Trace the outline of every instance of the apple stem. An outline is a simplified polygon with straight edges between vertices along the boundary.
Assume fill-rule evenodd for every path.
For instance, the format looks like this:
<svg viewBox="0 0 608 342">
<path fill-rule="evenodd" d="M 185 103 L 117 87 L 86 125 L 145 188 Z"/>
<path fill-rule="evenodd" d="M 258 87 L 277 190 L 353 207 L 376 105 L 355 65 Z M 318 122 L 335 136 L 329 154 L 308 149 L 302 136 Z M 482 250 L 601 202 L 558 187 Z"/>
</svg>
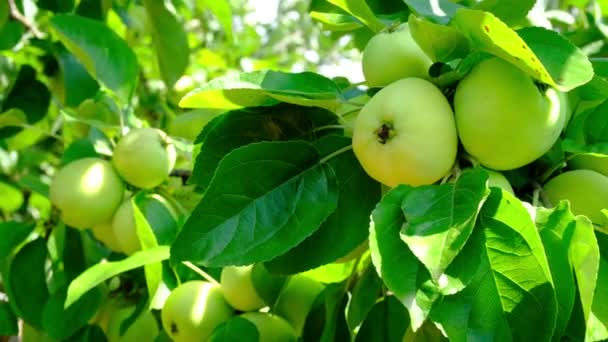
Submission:
<svg viewBox="0 0 608 342">
<path fill-rule="evenodd" d="M 207 273 L 195 265 L 188 261 L 183 261 L 182 263 L 189 268 L 209 282 L 219 286 L 219 282 L 212 277 Z"/>
<path fill-rule="evenodd" d="M 321 159 L 320 162 L 320 163 L 324 163 L 333 158 L 341 154 L 350 150 L 352 150 L 352 145 L 349 145 L 337 150 Z"/>
</svg>

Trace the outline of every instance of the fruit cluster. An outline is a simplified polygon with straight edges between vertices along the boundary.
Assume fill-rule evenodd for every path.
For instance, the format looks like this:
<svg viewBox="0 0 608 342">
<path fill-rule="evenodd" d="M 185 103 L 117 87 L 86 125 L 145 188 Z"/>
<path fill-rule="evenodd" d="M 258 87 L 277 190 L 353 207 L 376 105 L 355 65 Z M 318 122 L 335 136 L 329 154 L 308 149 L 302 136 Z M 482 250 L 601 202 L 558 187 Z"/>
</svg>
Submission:
<svg viewBox="0 0 608 342">
<path fill-rule="evenodd" d="M 362 55 L 362 69 L 369 88 L 379 89 L 362 108 L 355 120 L 352 136 L 354 153 L 364 169 L 370 176 L 390 188 L 402 184 L 413 186 L 426 185 L 450 180 L 459 155 L 488 169 L 490 186 L 499 186 L 513 193 L 510 183 L 499 171 L 514 170 L 536 161 L 551 149 L 565 129 L 572 115 L 567 95 L 536 80 L 517 66 L 502 58 L 489 55 L 479 62 L 454 85 L 450 85 L 449 89 L 440 89 L 428 72 L 434 62 L 425 53 L 412 37 L 408 22 L 381 32 L 370 39 Z M 608 204 L 608 164 L 599 155 L 576 155 L 568 166 L 575 169 L 556 176 L 544 185 L 547 200 L 555 206 L 560 200 L 569 200 L 573 213 L 586 215 L 593 223 L 604 225 L 608 222 L 601 212 Z"/>
<path fill-rule="evenodd" d="M 125 186 L 125 182 L 140 189 L 152 189 L 166 180 L 174 166 L 176 158 L 176 150 L 164 132 L 153 128 L 139 128 L 131 131 L 119 140 L 114 149 L 111 162 L 98 157 L 88 157 L 69 162 L 57 172 L 50 186 L 50 200 L 60 211 L 62 221 L 68 226 L 79 229 L 90 229 L 94 236 L 111 250 L 129 255 L 141 249 L 137 234 L 132 199 Z M 171 216 L 172 208 L 163 197 L 157 194 L 149 193 L 144 196 L 142 207 L 146 216 L 145 207 L 158 214 L 158 206 L 163 207 Z"/>
</svg>

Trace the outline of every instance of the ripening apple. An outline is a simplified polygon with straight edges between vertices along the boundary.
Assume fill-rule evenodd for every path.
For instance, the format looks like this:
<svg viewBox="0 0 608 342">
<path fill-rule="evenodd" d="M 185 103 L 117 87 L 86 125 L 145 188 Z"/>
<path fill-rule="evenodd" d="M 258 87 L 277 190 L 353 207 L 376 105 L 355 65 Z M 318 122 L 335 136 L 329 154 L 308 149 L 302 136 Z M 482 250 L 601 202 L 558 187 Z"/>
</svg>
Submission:
<svg viewBox="0 0 608 342">
<path fill-rule="evenodd" d="M 512 64 L 499 58 L 493 57 L 478 64 L 460 81 L 455 91 L 454 108 L 459 137 L 466 151 L 475 158 L 484 166 L 500 171 L 514 169 L 533 162 L 549 150 L 559 137 L 565 123 L 567 112 L 560 104 L 560 97 L 556 90 L 550 88 L 545 92 L 540 91 L 530 76 Z"/>
<path fill-rule="evenodd" d="M 510 183 L 502 173 L 496 171 L 490 170 L 485 170 L 487 171 L 489 175 L 488 182 L 488 187 L 498 187 L 514 195 L 514 191 Z"/>
<path fill-rule="evenodd" d="M 259 335 L 258 342 L 295 342 L 298 338 L 294 329 L 286 320 L 279 316 L 263 312 L 245 312 L 239 316 L 246 319 L 255 325 Z"/>
<path fill-rule="evenodd" d="M 412 77 L 429 79 L 428 71 L 433 62 L 417 44 L 411 35 L 409 26 L 406 22 L 395 28 L 390 28 L 373 36 L 368 42 L 362 54 L 362 68 L 365 79 L 369 87 L 383 87 L 400 79 Z"/>
<path fill-rule="evenodd" d="M 177 232 L 177 215 L 170 204 L 161 196 L 157 194 L 147 194 L 138 205 L 160 244 L 168 244 Z M 128 255 L 130 255 L 142 249 L 139 240 L 132 202 L 130 198 L 122 203 L 116 211 L 112 220 L 112 229 L 113 233 L 117 238 L 121 251 Z"/>
<path fill-rule="evenodd" d="M 257 292 L 252 281 L 252 271 L 253 265 L 249 265 L 247 266 L 227 266 L 223 268 L 221 273 L 220 282 L 226 301 L 234 308 L 240 311 L 250 311 L 257 310 L 265 306 L 265 304 L 263 300 Z"/>
<path fill-rule="evenodd" d="M 124 253 L 119 240 L 114 232 L 113 228 L 112 221 L 110 221 L 99 225 L 93 226 L 91 229 L 92 234 L 96 239 L 102 243 L 109 249 L 115 252 Z"/>
<path fill-rule="evenodd" d="M 416 186 L 434 183 L 449 173 L 456 159 L 458 142 L 453 113 L 447 99 L 437 87 L 428 81 L 417 78 L 406 78 L 393 83 L 376 93 L 362 109 L 357 118 L 352 138 L 354 153 L 368 175 L 387 186 L 394 187 L 400 184 Z"/>
<path fill-rule="evenodd" d="M 315 300 L 319 294 L 323 291 L 324 285 L 311 277 L 303 274 L 295 274 L 288 282 L 279 295 L 274 307 L 274 312 L 278 315 L 286 319 L 294 328 L 299 337 L 301 335 L 308 315 L 311 310 Z"/>
<path fill-rule="evenodd" d="M 586 169 L 595 171 L 600 173 L 608 177 L 608 155 L 586 153 L 574 156 L 568 163 L 569 166 L 575 169 Z"/>
<path fill-rule="evenodd" d="M 109 222 L 122 200 L 124 189 L 124 184 L 110 162 L 99 158 L 90 157 L 77 160 L 69 163 L 60 169 L 54 177 L 50 186 L 49 195 L 51 202 L 61 211 L 61 218 L 65 224 L 75 228 L 85 229 Z"/>
<path fill-rule="evenodd" d="M 154 188 L 162 183 L 169 175 L 175 164 L 176 158 L 176 152 L 175 147 L 164 132 L 158 129 L 152 128 L 139 128 L 131 131 L 119 140 L 113 152 L 113 163 L 120 176 L 128 183 L 139 188 L 146 189 Z"/>
<path fill-rule="evenodd" d="M 608 209 L 608 177 L 591 170 L 571 170 L 558 175 L 549 180 L 543 187 L 546 196 L 553 205 L 557 205 L 562 200 L 569 200 L 572 213 L 576 215 L 585 215 L 594 223 L 603 226 L 608 225 L 608 220 L 601 212 L 602 209 Z"/>
<path fill-rule="evenodd" d="M 166 332 L 173 341 L 178 342 L 205 341 L 216 327 L 233 316 L 233 310 L 226 301 L 220 286 L 204 281 L 190 281 L 183 283 L 173 290 L 167 299 L 161 311 L 161 317 L 163 326 Z"/>
<path fill-rule="evenodd" d="M 129 306 L 131 307 L 118 308 L 110 314 L 107 327 L 105 331 L 108 342 L 119 342 L 142 341 L 154 341 L 159 333 L 159 328 L 156 320 L 151 312 L 149 311 L 142 312 L 139 316 L 121 336 L 120 333 L 120 328 L 122 324 L 135 310 L 135 306 Z"/>
</svg>

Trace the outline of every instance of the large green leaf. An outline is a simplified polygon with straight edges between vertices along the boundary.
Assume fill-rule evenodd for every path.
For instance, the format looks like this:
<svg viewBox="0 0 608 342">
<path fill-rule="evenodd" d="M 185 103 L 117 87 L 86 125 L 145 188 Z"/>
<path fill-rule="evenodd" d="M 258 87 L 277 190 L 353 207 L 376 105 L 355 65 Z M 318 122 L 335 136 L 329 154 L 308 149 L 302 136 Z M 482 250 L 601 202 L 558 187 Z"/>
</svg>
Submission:
<svg viewBox="0 0 608 342">
<path fill-rule="evenodd" d="M 165 8 L 164 2 L 156 0 L 144 0 L 143 2 L 148 15 L 148 19 L 158 61 L 159 68 L 164 82 L 168 88 L 172 88 L 175 83 L 184 73 L 189 63 L 189 47 L 186 33 L 183 26 L 172 13 Z"/>
<path fill-rule="evenodd" d="M 359 279 L 352 291 L 352 296 L 347 309 L 347 322 L 351 331 L 354 331 L 368 316 L 382 290 L 382 280 L 381 280 L 373 267 L 368 267 Z"/>
<path fill-rule="evenodd" d="M 99 21 L 75 15 L 63 14 L 53 16 L 50 20 L 51 26 L 67 49 L 79 60 L 90 74 L 101 83 L 114 91 L 126 104 L 131 97 L 135 88 L 139 72 L 139 68 L 135 54 L 124 41 L 111 29 Z"/>
<path fill-rule="evenodd" d="M 89 291 L 103 282 L 117 275 L 127 271 L 141 267 L 148 264 L 160 262 L 169 258 L 169 246 L 158 246 L 158 247 L 137 252 L 125 259 L 119 261 L 103 262 L 90 267 L 71 282 L 68 289 L 65 302 L 66 309 Z"/>
<path fill-rule="evenodd" d="M 462 174 L 455 184 L 447 184 L 439 186 L 424 186 L 412 188 L 403 199 L 402 206 L 406 221 L 401 231 L 401 238 L 422 263 L 426 266 L 436 283 L 464 246 L 473 230 L 477 217 L 478 212 L 489 193 L 486 184 L 488 175 L 483 169 L 479 168 L 466 171 Z"/>
<path fill-rule="evenodd" d="M 355 342 L 374 341 L 399 342 L 404 341 L 404 337 L 409 325 L 409 318 L 404 306 L 393 296 L 387 296 L 375 304 L 372 308 L 357 334 Z"/>
<path fill-rule="evenodd" d="M 322 342 L 345 341 L 350 341 L 351 337 L 346 322 L 344 313 L 348 300 L 348 296 L 344 284 L 337 283 L 327 285 L 323 291 L 318 295 L 313 307 L 307 317 L 304 327 L 302 337 L 303 341 L 317 341 Z"/>
<path fill-rule="evenodd" d="M 207 266 L 242 265 L 269 260 L 288 251 L 318 229 L 320 224 L 336 209 L 338 186 L 335 174 L 327 163 L 319 163 L 319 153 L 311 144 L 301 141 L 284 142 L 265 142 L 250 144 L 232 151 L 222 159 L 214 176 L 201 201 L 185 224 L 171 248 L 172 261 L 187 260 L 199 262 Z"/>
<path fill-rule="evenodd" d="M 459 8 L 462 8 L 462 5 L 457 4 L 449 0 L 403 0 L 410 8 L 414 12 L 420 16 L 441 24 L 447 24 Z"/>
<path fill-rule="evenodd" d="M 67 288 L 63 288 L 52 294 L 42 310 L 44 331 L 51 337 L 57 340 L 64 340 L 74 334 L 80 329 L 87 325 L 87 322 L 93 318 L 97 311 L 102 301 L 103 297 L 102 292 L 99 288 L 95 288 L 89 291 L 81 297 L 67 309 L 63 305 L 66 298 Z"/>
<path fill-rule="evenodd" d="M 23 65 L 20 69 L 16 80 L 11 89 L 4 100 L 3 107 L 4 111 L 15 108 L 21 110 L 26 115 L 27 123 L 32 124 L 42 120 L 46 115 L 50 104 L 51 96 L 50 92 L 44 83 L 38 80 L 36 75 L 36 71 L 31 65 Z"/>
<path fill-rule="evenodd" d="M 224 156 L 234 149 L 254 142 L 297 139 L 313 140 L 329 131 L 314 132 L 315 127 L 337 124 L 337 116 L 325 109 L 303 107 L 286 104 L 281 104 L 271 107 L 258 107 L 231 111 L 211 121 L 204 129 L 197 139 L 195 143 L 203 143 L 197 155 L 192 177 L 188 181 L 206 188 L 210 183 L 220 161 Z"/>
<path fill-rule="evenodd" d="M 577 287 L 585 323 L 589 321 L 597 279 L 600 258 L 598 245 L 594 233 L 593 225 L 585 218 L 581 216 L 575 218 L 571 212 L 567 202 L 563 201 L 553 210 L 538 210 L 536 219 L 550 264 L 555 286 L 556 294 L 559 306 L 555 333 L 558 337 L 565 331 L 575 299 L 575 291 Z"/>
<path fill-rule="evenodd" d="M 94 96 L 99 89 L 99 85 L 91 76 L 80 62 L 76 58 L 73 54 L 68 51 L 62 46 L 56 48 L 56 54 L 63 77 L 64 97 L 64 101 L 67 106 L 77 106 L 86 99 Z"/>
<path fill-rule="evenodd" d="M 290 73 L 268 70 L 249 72 L 217 78 L 185 95 L 178 104 L 182 107 L 197 108 L 214 108 L 235 109 L 247 107 L 273 105 L 279 101 L 306 106 L 315 106 L 325 108 L 333 111 L 337 108 L 342 98 L 340 91 L 333 81 L 321 75 L 312 72 Z"/>
<path fill-rule="evenodd" d="M 605 304 L 608 303 L 608 258 L 603 256 L 600 260 L 599 270 L 597 280 L 597 284 L 591 314 L 587 323 L 586 336 L 587 340 L 596 341 L 604 340 L 608 339 L 608 305 Z"/>
<path fill-rule="evenodd" d="M 19 331 L 17 318 L 14 312 L 13 312 L 9 303 L 0 300 L 0 336 L 8 336 L 17 335 Z"/>
<path fill-rule="evenodd" d="M 219 324 L 213 331 L 208 339 L 209 342 L 241 341 L 244 342 L 255 342 L 259 341 L 259 332 L 255 325 L 250 320 L 238 316 L 232 318 Z"/>
<path fill-rule="evenodd" d="M 414 15 L 409 15 L 408 24 L 412 36 L 425 53 L 435 62 L 442 62 L 446 63 L 458 58 L 464 58 L 469 51 L 469 42 L 464 35 L 454 28 L 449 26 L 442 25 L 434 23 L 423 18 L 418 18 Z"/>
<path fill-rule="evenodd" d="M 10 303 L 15 313 L 26 322 L 35 327 L 42 327 L 42 314 L 41 305 L 46 302 L 49 297 L 45 274 L 45 270 L 47 258 L 47 252 L 46 241 L 43 239 L 37 239 L 27 244 L 16 253 L 12 259 L 7 260 L 8 264 L 3 273 L 3 282 L 6 292 L 10 299 Z"/>
<path fill-rule="evenodd" d="M 292 274 L 301 272 L 330 263 L 347 254 L 356 248 L 368 238 L 369 215 L 381 196 L 380 184 L 368 176 L 358 162 L 353 152 L 349 150 L 331 159 L 327 162 L 334 172 L 338 180 L 338 203 L 336 209 L 314 233 L 301 243 L 286 253 L 266 263 L 271 272 Z M 314 143 L 324 157 L 349 147 L 351 143 L 351 138 L 330 135 L 322 138 Z M 336 235 L 342 238 L 336 239 Z"/>
<path fill-rule="evenodd" d="M 475 277 L 464 290 L 454 295 L 444 297 L 433 310 L 432 317 L 445 328 L 450 340 L 459 341 L 483 339 L 524 341 L 533 340 L 550 341 L 556 321 L 557 306 L 553 283 L 541 240 L 528 212 L 518 199 L 509 193 L 493 187 L 491 193 L 480 212 L 477 224 L 470 240 L 479 239 L 483 241 L 483 257 Z"/>
<path fill-rule="evenodd" d="M 535 0 L 512 0 L 508 1 L 492 0 L 483 0 L 474 5 L 474 9 L 483 10 L 492 13 L 501 20 L 509 25 L 521 24 L 530 10 L 531 10 L 536 2 Z"/>
<path fill-rule="evenodd" d="M 381 31 L 385 26 L 375 15 L 369 7 L 365 0 L 326 0 L 329 2 L 337 6 L 353 16 L 369 27 L 372 31 L 377 32 Z"/>
<path fill-rule="evenodd" d="M 567 91 L 583 84 L 590 80 L 593 75 L 593 70 L 590 62 L 582 52 L 558 33 L 540 28 L 529 28 L 520 30 L 519 34 L 513 30 L 491 13 L 463 8 L 458 10 L 449 24 L 456 28 L 468 38 L 472 46 L 479 50 L 498 56 L 515 65 L 541 82 L 554 86 L 563 91 Z"/>
</svg>

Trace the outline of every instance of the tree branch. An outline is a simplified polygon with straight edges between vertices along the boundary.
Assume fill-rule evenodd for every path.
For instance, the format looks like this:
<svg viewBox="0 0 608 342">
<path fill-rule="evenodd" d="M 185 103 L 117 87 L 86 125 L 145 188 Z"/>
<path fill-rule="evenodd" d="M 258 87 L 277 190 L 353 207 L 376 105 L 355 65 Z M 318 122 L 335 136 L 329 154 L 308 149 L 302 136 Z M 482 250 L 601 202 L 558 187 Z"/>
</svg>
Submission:
<svg viewBox="0 0 608 342">
<path fill-rule="evenodd" d="M 10 16 L 14 19 L 18 21 L 26 27 L 36 38 L 41 39 L 44 37 L 44 34 L 37 29 L 19 10 L 14 0 L 8 0 L 8 3 L 10 11 Z"/>
</svg>

